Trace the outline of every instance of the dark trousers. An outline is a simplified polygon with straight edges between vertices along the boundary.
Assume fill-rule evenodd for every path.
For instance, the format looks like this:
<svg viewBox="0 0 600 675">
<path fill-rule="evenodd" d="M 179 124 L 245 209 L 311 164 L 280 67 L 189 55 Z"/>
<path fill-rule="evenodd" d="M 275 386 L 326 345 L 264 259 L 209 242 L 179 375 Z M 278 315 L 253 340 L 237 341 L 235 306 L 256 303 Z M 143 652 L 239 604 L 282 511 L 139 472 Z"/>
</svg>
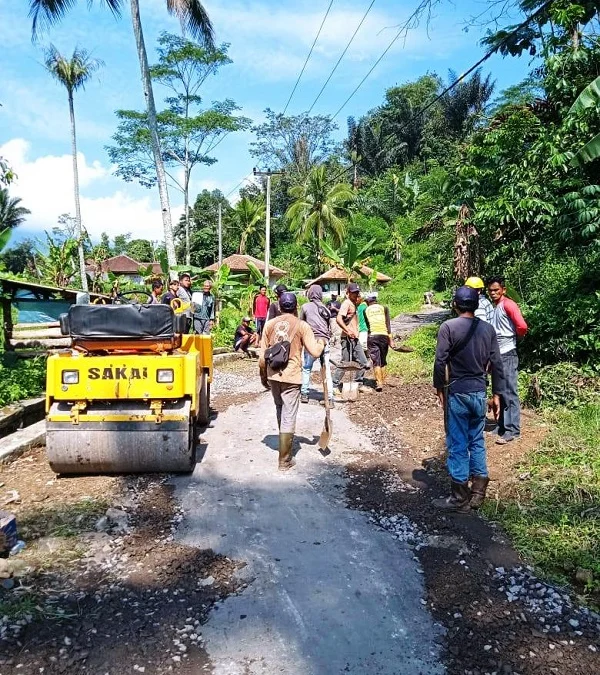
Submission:
<svg viewBox="0 0 600 675">
<path fill-rule="evenodd" d="M 501 397 L 501 401 L 500 414 L 498 422 L 498 434 L 502 436 L 506 435 L 514 437 L 520 435 L 520 404 L 518 392 L 518 367 L 519 363 L 516 349 L 501 355 L 504 372 L 505 390 Z"/>
<path fill-rule="evenodd" d="M 261 336 L 267 319 L 266 318 L 255 318 L 256 330 L 257 334 Z"/>
<path fill-rule="evenodd" d="M 387 356 L 389 348 L 389 340 L 388 336 L 380 335 L 373 335 L 368 337 L 367 343 L 369 355 L 372 361 L 374 367 L 385 367 L 387 364 Z"/>
<path fill-rule="evenodd" d="M 363 367 L 356 371 L 354 381 L 362 383 L 368 364 L 363 348 L 357 339 L 352 339 L 344 334 L 341 339 L 342 356 L 341 361 L 356 361 Z M 334 388 L 339 388 L 345 371 L 340 368 L 336 368 L 333 377 L 333 382 Z"/>
</svg>

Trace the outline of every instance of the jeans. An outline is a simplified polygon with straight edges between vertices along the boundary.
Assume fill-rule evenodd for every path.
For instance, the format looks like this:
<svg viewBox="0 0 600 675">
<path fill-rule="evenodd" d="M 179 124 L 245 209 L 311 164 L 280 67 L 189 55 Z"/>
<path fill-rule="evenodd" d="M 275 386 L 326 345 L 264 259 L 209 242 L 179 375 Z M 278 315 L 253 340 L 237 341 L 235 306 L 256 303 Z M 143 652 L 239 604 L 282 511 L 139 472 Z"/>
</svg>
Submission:
<svg viewBox="0 0 600 675">
<path fill-rule="evenodd" d="M 341 339 L 342 354 L 341 358 L 342 362 L 355 361 L 359 363 L 362 367 L 361 369 L 356 371 L 354 381 L 362 383 L 368 364 L 363 348 L 358 339 L 352 339 L 344 334 Z M 333 378 L 333 382 L 334 388 L 339 388 L 345 371 L 340 368 L 336 368 Z"/>
<path fill-rule="evenodd" d="M 454 481 L 461 482 L 467 481 L 470 476 L 478 476 L 487 477 L 486 452 L 484 438 L 484 431 L 487 408 L 487 402 L 486 391 L 468 393 L 451 393 L 448 398 L 447 405 L 447 423 L 446 442 L 448 451 L 447 466 L 449 474 Z"/>
<path fill-rule="evenodd" d="M 520 435 L 520 403 L 518 393 L 518 368 L 519 362 L 516 350 L 513 350 L 501 355 L 503 365 L 505 386 L 501 399 L 500 413 L 498 423 L 498 432 L 499 436 L 504 436 L 515 437 Z"/>
<path fill-rule="evenodd" d="M 299 407 L 300 399 L 300 385 L 273 380 L 269 380 L 272 395 L 275 403 L 277 420 L 280 433 L 295 433 L 296 419 Z"/>
<path fill-rule="evenodd" d="M 326 378 L 329 399 L 333 400 L 333 387 L 331 370 L 329 357 L 330 355 L 330 345 L 327 343 L 321 356 L 316 358 L 309 354 L 307 350 L 304 350 L 303 358 L 302 377 L 302 382 L 301 393 L 304 395 L 308 395 L 309 389 L 310 377 L 315 361 L 319 360 L 321 364 L 325 366 Z"/>
</svg>

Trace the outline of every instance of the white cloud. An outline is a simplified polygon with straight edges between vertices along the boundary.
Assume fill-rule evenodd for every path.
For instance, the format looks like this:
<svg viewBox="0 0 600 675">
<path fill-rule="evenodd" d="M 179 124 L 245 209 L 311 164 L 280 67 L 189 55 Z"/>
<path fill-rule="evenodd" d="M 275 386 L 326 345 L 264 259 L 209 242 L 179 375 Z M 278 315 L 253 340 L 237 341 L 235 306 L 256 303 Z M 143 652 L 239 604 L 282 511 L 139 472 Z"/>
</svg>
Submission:
<svg viewBox="0 0 600 675">
<path fill-rule="evenodd" d="M 235 62 L 260 73 L 262 79 L 276 80 L 298 75 L 323 18 L 323 7 L 297 5 L 276 7 L 256 0 L 252 2 L 220 3 L 208 9 L 217 33 L 217 40 L 232 40 L 231 54 Z M 305 77 L 319 77 L 332 67 L 360 23 L 365 7 L 343 7 L 332 10 L 326 20 L 306 70 Z M 399 25 L 406 19 L 407 9 L 398 8 L 396 13 L 372 11 L 365 20 L 344 59 L 346 65 L 373 61 L 379 57 L 396 33 Z M 456 28 L 450 29 L 446 26 L 417 27 L 408 31 L 405 37 L 398 40 L 390 51 L 390 56 L 394 54 L 407 58 L 419 58 L 424 55 L 445 54 L 455 47 L 461 32 Z"/>
<path fill-rule="evenodd" d="M 81 194 L 82 220 L 92 239 L 98 239 L 101 232 L 106 231 L 111 236 L 130 231 L 134 237 L 163 240 L 161 212 L 153 202 L 154 193 L 142 198 L 136 198 L 125 189 L 114 189 L 115 179 L 111 178 L 108 168 L 96 160 L 89 163 L 83 153 L 78 154 L 78 164 Z M 58 216 L 64 213 L 74 214 L 72 155 L 31 157 L 31 144 L 22 139 L 14 139 L 0 146 L 0 154 L 9 160 L 18 176 L 10 192 L 23 200 L 23 205 L 31 211 L 24 226 L 27 230 L 41 232 L 56 226 Z M 106 195 L 95 197 L 88 195 L 92 192 L 105 191 Z M 173 209 L 173 218 L 179 218 L 178 209 Z"/>
</svg>

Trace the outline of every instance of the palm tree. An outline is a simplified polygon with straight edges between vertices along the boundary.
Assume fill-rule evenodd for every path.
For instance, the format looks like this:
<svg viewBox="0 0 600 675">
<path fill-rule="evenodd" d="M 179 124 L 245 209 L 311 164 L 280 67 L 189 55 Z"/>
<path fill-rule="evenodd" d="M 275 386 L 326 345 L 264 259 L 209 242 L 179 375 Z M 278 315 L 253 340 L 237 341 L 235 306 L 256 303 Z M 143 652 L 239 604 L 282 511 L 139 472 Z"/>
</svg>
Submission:
<svg viewBox="0 0 600 675">
<path fill-rule="evenodd" d="M 266 207 L 262 198 L 256 199 L 251 199 L 245 196 L 237 204 L 232 214 L 233 220 L 237 227 L 241 233 L 238 254 L 245 254 L 249 242 L 255 239 L 257 234 L 260 241 L 264 241 L 264 235 L 263 230 L 265 222 Z"/>
<path fill-rule="evenodd" d="M 176 265 L 176 256 L 165 169 L 159 139 L 155 105 L 149 67 L 140 18 L 139 0 L 129 0 L 145 98 L 157 178 L 168 263 L 171 268 Z M 166 0 L 167 11 L 178 18 L 183 29 L 188 31 L 193 37 L 201 39 L 207 48 L 214 48 L 212 25 L 201 0 Z M 29 0 L 33 35 L 37 34 L 38 26 L 48 26 L 59 22 L 77 0 Z M 104 0 L 104 3 L 114 15 L 119 16 L 127 0 Z"/>
<path fill-rule="evenodd" d="M 351 216 L 347 205 L 353 201 L 355 196 L 353 191 L 347 183 L 338 183 L 333 185 L 328 181 L 325 165 L 313 167 L 304 184 L 290 188 L 289 193 L 295 200 L 287 210 L 286 216 L 299 242 L 307 242 L 312 247 L 318 268 L 323 241 L 329 236 L 334 245 L 341 245 L 346 228 L 343 218 Z"/>
<path fill-rule="evenodd" d="M 83 232 L 81 215 L 77 155 L 76 126 L 74 108 L 74 93 L 79 89 L 84 89 L 86 83 L 103 64 L 99 59 L 93 59 L 87 50 L 76 47 L 70 59 L 60 54 L 54 45 L 50 45 L 45 54 L 45 66 L 49 73 L 61 84 L 67 89 L 70 118 L 75 206 L 76 221 L 77 225 L 78 253 L 81 282 L 81 287 L 84 291 L 88 290 L 83 243 Z"/>
<path fill-rule="evenodd" d="M 7 229 L 12 229 L 16 227 L 25 220 L 25 216 L 31 213 L 26 207 L 19 206 L 21 199 L 16 197 L 11 198 L 6 187 L 0 190 L 0 231 Z"/>
<path fill-rule="evenodd" d="M 335 249 L 325 242 L 322 242 L 322 248 L 327 262 L 334 265 L 345 272 L 348 284 L 352 278 L 359 276 L 366 276 L 363 272 L 363 267 L 369 262 L 371 253 L 377 239 L 373 239 L 359 248 L 354 241 L 346 241 L 340 248 Z"/>
</svg>

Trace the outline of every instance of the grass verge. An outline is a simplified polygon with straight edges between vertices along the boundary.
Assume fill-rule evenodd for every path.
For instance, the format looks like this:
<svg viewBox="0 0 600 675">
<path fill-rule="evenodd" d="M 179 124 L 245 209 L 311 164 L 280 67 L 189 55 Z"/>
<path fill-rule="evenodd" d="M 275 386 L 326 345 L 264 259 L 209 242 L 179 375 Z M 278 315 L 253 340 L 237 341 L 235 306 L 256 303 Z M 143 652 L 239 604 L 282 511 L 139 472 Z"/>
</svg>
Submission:
<svg viewBox="0 0 600 675">
<path fill-rule="evenodd" d="M 562 583 L 569 582 L 581 586 L 598 601 L 600 595 L 600 405 L 589 405 L 573 411 L 562 410 L 545 413 L 553 428 L 544 442 L 529 454 L 518 470 L 519 479 L 508 485 L 495 501 L 489 500 L 484 506 L 484 512 L 490 519 L 499 521 L 511 537 L 515 546 L 525 558 L 544 574 Z"/>
<path fill-rule="evenodd" d="M 406 353 L 390 351 L 388 359 L 388 370 L 390 374 L 400 378 L 403 383 L 410 384 L 425 379 L 431 379 L 436 346 L 436 339 L 439 326 L 434 324 L 421 327 L 416 331 L 403 343 L 413 348 L 414 352 Z"/>
</svg>

